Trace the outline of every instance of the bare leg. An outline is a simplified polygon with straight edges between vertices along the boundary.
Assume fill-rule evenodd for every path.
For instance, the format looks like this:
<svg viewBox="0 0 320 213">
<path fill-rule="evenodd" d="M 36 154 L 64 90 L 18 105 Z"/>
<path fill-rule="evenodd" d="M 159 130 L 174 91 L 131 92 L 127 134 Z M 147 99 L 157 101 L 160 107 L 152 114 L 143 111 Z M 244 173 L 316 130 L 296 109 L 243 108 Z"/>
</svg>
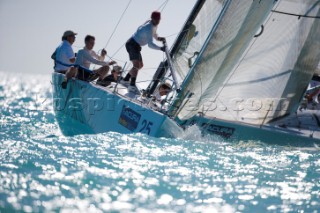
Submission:
<svg viewBox="0 0 320 213">
<path fill-rule="evenodd" d="M 72 77 L 76 77 L 77 73 L 78 73 L 78 69 L 75 67 L 71 67 L 67 70 L 66 75 L 62 83 L 61 84 L 62 88 L 65 89 L 66 89 L 69 78 L 70 80 Z"/>
<path fill-rule="evenodd" d="M 66 75 L 66 79 L 68 80 L 74 77 L 76 77 L 77 73 L 78 73 L 78 69 L 75 67 L 71 67 L 67 70 Z"/>
<path fill-rule="evenodd" d="M 104 66 L 103 66 L 98 69 L 94 70 L 94 74 L 95 73 L 99 75 L 99 79 L 97 80 L 102 80 L 108 75 L 109 69 L 110 69 L 108 65 Z"/>
<path fill-rule="evenodd" d="M 130 85 L 134 86 L 136 81 L 137 76 L 139 71 L 143 66 L 143 62 L 138 60 L 132 60 L 133 66 L 131 70 L 129 72 L 129 76 L 130 74 L 131 80 Z"/>
</svg>

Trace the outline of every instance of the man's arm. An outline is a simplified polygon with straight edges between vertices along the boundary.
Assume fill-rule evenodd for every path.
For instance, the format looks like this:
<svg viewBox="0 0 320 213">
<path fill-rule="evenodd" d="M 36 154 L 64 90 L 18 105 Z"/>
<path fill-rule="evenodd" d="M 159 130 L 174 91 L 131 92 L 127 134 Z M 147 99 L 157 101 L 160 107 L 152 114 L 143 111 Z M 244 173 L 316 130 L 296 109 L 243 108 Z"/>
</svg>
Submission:
<svg viewBox="0 0 320 213">
<path fill-rule="evenodd" d="M 95 58 L 99 60 L 100 61 L 104 61 L 105 57 L 105 56 L 107 52 L 103 49 L 101 52 L 101 55 L 98 55 L 95 51 L 91 51 L 91 57 L 92 55 L 94 59 Z"/>
<path fill-rule="evenodd" d="M 84 58 L 94 64 L 105 66 L 103 65 L 107 65 L 107 63 L 105 61 L 101 60 L 102 61 L 95 59 L 91 54 L 94 54 L 92 55 L 97 55 L 93 50 L 90 55 L 90 53 L 88 53 L 90 52 L 86 51 L 84 53 Z"/>
<path fill-rule="evenodd" d="M 165 38 L 161 37 L 158 37 L 157 32 L 156 34 L 157 27 L 152 27 L 152 37 L 149 38 L 148 42 L 148 46 L 153 49 L 160 50 L 164 51 L 163 50 L 163 48 L 157 45 L 153 42 L 153 38 L 157 40 L 158 41 L 164 41 Z"/>
<path fill-rule="evenodd" d="M 161 47 L 157 45 L 153 42 L 153 39 L 156 35 L 154 32 L 153 35 L 148 38 L 148 46 L 153 49 L 157 50 L 161 50 Z"/>
<path fill-rule="evenodd" d="M 75 64 L 75 52 L 74 54 L 73 50 L 71 46 L 67 48 L 66 49 L 66 55 L 69 60 L 69 62 L 73 64 L 74 62 Z"/>
<path fill-rule="evenodd" d="M 165 37 L 160 37 L 156 34 L 158 33 L 153 32 L 153 36 L 155 40 L 156 39 L 158 41 L 162 41 L 162 42 L 166 40 Z"/>
</svg>

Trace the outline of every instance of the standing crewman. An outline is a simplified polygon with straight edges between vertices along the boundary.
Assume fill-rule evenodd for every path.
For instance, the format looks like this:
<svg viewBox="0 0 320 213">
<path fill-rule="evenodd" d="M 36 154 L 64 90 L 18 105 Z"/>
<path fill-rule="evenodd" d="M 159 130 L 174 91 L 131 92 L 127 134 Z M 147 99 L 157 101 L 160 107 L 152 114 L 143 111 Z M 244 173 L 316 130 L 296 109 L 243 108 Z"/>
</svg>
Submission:
<svg viewBox="0 0 320 213">
<path fill-rule="evenodd" d="M 165 41 L 165 38 L 161 37 L 158 37 L 156 31 L 157 31 L 157 27 L 160 22 L 161 18 L 161 13 L 157 11 L 153 11 L 151 15 L 151 20 L 149 20 L 139 27 L 133 35 L 126 43 L 126 49 L 129 54 L 130 61 L 132 62 L 133 66 L 132 68 L 123 80 L 122 83 L 130 82 L 128 89 L 131 92 L 138 93 L 137 89 L 135 85 L 138 72 L 143 66 L 143 62 L 141 54 L 141 46 L 145 46 L 147 43 L 150 48 L 158 50 L 165 51 L 165 46 L 161 47 L 157 45 L 153 42 L 153 38 L 159 41 Z"/>
</svg>

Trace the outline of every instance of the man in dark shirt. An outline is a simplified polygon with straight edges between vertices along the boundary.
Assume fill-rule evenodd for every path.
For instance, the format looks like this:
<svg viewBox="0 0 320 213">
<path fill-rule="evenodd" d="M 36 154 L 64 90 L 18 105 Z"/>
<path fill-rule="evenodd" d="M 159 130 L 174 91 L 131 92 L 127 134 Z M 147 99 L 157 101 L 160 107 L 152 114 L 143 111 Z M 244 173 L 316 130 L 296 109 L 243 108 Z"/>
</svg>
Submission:
<svg viewBox="0 0 320 213">
<path fill-rule="evenodd" d="M 122 72 L 122 68 L 123 67 L 115 65 L 117 66 L 113 66 L 113 68 L 110 75 L 106 76 L 103 80 L 99 80 L 98 79 L 97 84 L 105 87 L 110 85 L 112 81 L 113 82 L 118 82 L 118 80 Z"/>
</svg>

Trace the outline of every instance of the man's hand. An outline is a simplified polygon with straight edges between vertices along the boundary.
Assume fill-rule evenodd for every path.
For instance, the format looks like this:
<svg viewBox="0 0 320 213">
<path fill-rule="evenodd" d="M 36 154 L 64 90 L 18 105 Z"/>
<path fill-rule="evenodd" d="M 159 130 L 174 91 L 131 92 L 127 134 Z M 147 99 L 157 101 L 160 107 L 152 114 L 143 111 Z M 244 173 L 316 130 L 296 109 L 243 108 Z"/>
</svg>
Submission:
<svg viewBox="0 0 320 213">
<path fill-rule="evenodd" d="M 104 49 L 102 49 L 101 54 L 101 56 L 105 56 L 107 53 L 108 52 Z"/>
<path fill-rule="evenodd" d="M 116 64 L 118 62 L 112 61 L 110 61 L 109 64 L 110 65 Z"/>
<path fill-rule="evenodd" d="M 163 37 L 158 37 L 158 41 L 162 41 L 162 42 L 167 40 Z"/>
<path fill-rule="evenodd" d="M 165 46 L 163 46 L 159 49 L 164 52 L 165 52 L 165 48 L 166 50 Z"/>
</svg>

